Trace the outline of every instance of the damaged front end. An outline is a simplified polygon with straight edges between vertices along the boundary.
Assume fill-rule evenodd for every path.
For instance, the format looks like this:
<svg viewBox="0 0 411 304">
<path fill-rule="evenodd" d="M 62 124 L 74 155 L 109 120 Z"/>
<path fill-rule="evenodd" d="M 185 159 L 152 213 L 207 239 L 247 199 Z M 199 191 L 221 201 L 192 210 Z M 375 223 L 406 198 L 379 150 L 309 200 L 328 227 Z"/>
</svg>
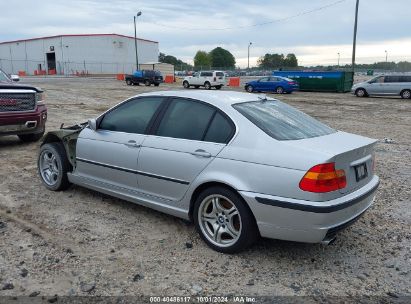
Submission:
<svg viewBox="0 0 411 304">
<path fill-rule="evenodd" d="M 49 143 L 55 142 L 59 142 L 63 143 L 66 153 L 67 157 L 73 169 L 76 165 L 76 149 L 77 139 L 80 133 L 84 128 L 88 126 L 88 122 L 66 127 L 62 124 L 59 130 L 48 132 L 45 136 L 42 145 Z"/>
</svg>

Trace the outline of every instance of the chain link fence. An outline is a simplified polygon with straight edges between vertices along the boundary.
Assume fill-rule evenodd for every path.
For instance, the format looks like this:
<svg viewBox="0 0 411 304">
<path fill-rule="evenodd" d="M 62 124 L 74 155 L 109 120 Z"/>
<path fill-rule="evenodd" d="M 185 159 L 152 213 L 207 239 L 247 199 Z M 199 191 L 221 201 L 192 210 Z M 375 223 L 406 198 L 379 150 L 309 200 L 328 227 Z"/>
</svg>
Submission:
<svg viewBox="0 0 411 304">
<path fill-rule="evenodd" d="M 11 74 L 30 75 L 45 75 L 86 76 L 104 75 L 127 74 L 131 74 L 135 69 L 135 62 L 98 62 L 82 61 L 78 62 L 68 61 L 58 61 L 48 62 L 45 60 L 13 60 L 0 58 L 0 68 L 7 73 Z M 300 70 L 323 71 L 332 70 L 351 71 L 351 66 L 297 67 L 279 67 L 268 69 L 254 67 L 250 68 L 232 68 L 222 67 L 198 66 L 189 71 L 188 70 L 180 71 L 178 64 L 175 68 L 177 76 L 183 76 L 190 75 L 194 72 L 215 70 L 224 71 L 230 77 L 253 76 L 266 76 L 271 75 L 274 70 Z M 356 74 L 367 74 L 372 70 L 373 74 L 388 74 L 396 72 L 411 72 L 411 69 L 398 68 L 395 64 L 382 68 L 375 69 L 363 67 L 360 64 L 355 70 Z"/>
</svg>

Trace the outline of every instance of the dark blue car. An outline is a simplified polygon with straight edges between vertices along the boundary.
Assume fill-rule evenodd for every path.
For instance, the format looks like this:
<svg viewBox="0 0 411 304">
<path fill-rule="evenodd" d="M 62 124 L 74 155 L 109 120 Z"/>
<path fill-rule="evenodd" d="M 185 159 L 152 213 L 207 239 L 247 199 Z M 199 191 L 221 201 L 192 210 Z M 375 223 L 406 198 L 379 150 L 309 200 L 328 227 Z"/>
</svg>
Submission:
<svg viewBox="0 0 411 304">
<path fill-rule="evenodd" d="M 245 85 L 245 90 L 248 92 L 274 92 L 280 94 L 287 93 L 291 93 L 299 89 L 299 86 L 297 82 L 291 79 L 285 77 L 275 76 L 269 76 L 267 77 L 263 77 L 257 80 L 248 82 Z"/>
</svg>

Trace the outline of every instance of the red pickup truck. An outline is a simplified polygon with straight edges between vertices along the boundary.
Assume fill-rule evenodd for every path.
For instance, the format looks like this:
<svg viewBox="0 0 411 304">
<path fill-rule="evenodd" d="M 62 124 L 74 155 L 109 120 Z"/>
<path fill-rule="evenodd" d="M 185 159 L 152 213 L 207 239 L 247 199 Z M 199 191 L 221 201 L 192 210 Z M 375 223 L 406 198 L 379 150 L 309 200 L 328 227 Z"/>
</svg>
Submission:
<svg viewBox="0 0 411 304">
<path fill-rule="evenodd" d="M 27 142 L 37 141 L 43 136 L 45 129 L 45 125 L 47 118 L 47 109 L 43 101 L 43 91 L 40 89 L 32 86 L 24 85 L 19 85 L 14 82 L 19 78 L 11 78 L 4 72 L 0 68 L 0 136 L 5 135 L 17 135 L 22 141 Z"/>
</svg>

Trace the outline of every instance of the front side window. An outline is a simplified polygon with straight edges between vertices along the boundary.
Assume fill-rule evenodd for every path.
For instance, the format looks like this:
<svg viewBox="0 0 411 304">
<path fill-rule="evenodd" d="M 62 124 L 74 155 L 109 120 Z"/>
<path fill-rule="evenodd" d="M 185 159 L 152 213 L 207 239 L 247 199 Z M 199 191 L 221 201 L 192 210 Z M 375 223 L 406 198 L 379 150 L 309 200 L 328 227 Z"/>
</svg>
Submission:
<svg viewBox="0 0 411 304">
<path fill-rule="evenodd" d="M 331 128 L 302 112 L 284 103 L 273 100 L 265 100 L 263 101 L 246 102 L 244 103 L 234 104 L 233 107 L 254 124 L 270 136 L 278 140 L 295 140 L 316 137 L 330 134 L 336 132 L 335 130 Z"/>
<path fill-rule="evenodd" d="M 177 138 L 195 140 L 202 140 L 208 127 L 210 121 L 216 110 L 210 106 L 201 103 L 186 99 L 179 98 L 177 99 L 173 99 L 166 112 L 158 128 L 156 135 L 160 136 Z"/>
<path fill-rule="evenodd" d="M 270 78 L 269 77 L 266 77 L 262 78 L 258 81 L 261 82 L 266 82 L 270 81 Z"/>
<path fill-rule="evenodd" d="M 150 121 L 164 99 L 160 97 L 145 97 L 131 100 L 121 105 L 104 115 L 104 116 L 99 126 L 99 129 L 122 132 L 131 133 L 143 134 L 145 133 Z"/>
</svg>

